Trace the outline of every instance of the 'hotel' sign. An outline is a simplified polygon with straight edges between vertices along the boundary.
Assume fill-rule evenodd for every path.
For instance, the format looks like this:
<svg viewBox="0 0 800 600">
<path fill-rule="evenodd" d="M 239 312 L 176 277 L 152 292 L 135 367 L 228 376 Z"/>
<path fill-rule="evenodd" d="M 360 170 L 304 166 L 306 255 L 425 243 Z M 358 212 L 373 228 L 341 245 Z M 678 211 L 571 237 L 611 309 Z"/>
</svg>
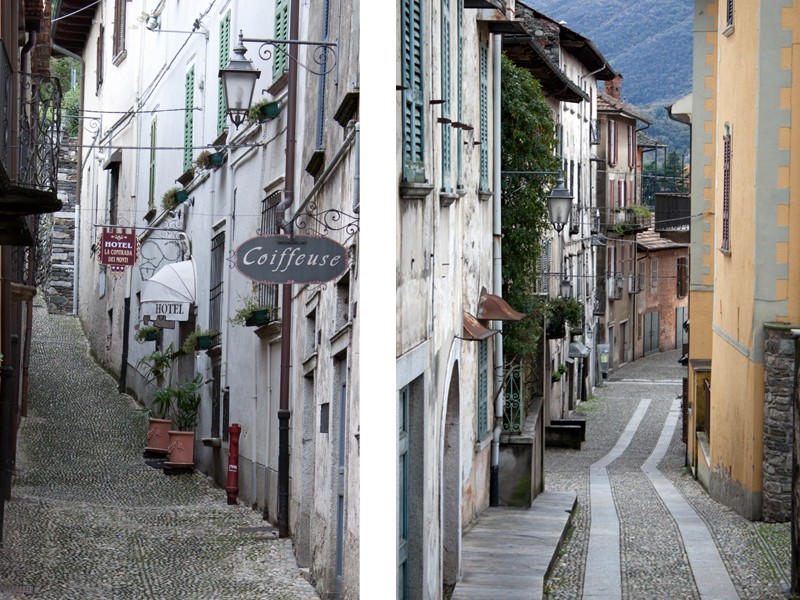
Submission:
<svg viewBox="0 0 800 600">
<path fill-rule="evenodd" d="M 109 228 L 103 228 L 100 235 L 99 252 L 99 260 L 101 264 L 110 266 L 112 271 L 123 271 L 125 267 L 135 266 L 138 256 L 138 242 L 135 229 Z"/>
<path fill-rule="evenodd" d="M 237 269 L 247 278 L 262 283 L 321 283 L 333 280 L 345 272 L 348 267 L 347 251 L 344 246 L 327 237 L 300 235 L 270 235 L 255 237 L 245 241 L 236 249 L 234 258 Z"/>
</svg>

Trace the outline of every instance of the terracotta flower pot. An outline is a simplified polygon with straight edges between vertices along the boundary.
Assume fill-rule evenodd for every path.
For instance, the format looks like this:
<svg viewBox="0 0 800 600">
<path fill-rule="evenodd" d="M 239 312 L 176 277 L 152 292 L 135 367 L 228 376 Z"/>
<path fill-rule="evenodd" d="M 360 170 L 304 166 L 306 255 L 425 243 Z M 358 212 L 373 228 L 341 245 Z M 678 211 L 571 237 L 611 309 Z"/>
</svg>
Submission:
<svg viewBox="0 0 800 600">
<path fill-rule="evenodd" d="M 171 428 L 171 421 L 166 419 L 150 418 L 147 433 L 147 444 L 145 451 L 156 454 L 168 455 L 169 437 L 169 431 Z"/>
<path fill-rule="evenodd" d="M 170 466 L 189 466 L 193 465 L 193 453 L 194 431 L 185 431 L 169 430 L 169 458 L 166 464 Z"/>
</svg>

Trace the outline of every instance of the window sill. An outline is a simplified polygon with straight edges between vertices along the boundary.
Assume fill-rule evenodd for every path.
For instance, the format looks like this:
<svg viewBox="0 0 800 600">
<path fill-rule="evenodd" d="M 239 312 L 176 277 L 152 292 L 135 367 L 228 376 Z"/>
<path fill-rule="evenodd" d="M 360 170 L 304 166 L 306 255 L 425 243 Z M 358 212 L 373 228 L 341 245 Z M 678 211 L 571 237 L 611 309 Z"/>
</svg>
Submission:
<svg viewBox="0 0 800 600">
<path fill-rule="evenodd" d="M 722 31 L 722 35 L 729 37 L 734 33 L 734 25 L 730 24 Z"/>
<path fill-rule="evenodd" d="M 440 191 L 439 196 L 440 203 L 443 208 L 448 207 L 453 204 L 456 200 L 460 198 L 460 194 L 452 192 Z"/>
<path fill-rule="evenodd" d="M 478 192 L 479 200 L 482 201 L 487 201 L 493 197 L 493 191 L 491 190 L 479 190 Z"/>
<path fill-rule="evenodd" d="M 118 66 L 124 61 L 127 56 L 127 50 L 123 50 L 119 53 L 113 57 L 112 62 L 114 66 Z"/>
<path fill-rule="evenodd" d="M 719 252 L 726 256 L 731 256 L 731 251 L 730 249 L 718 248 Z"/>
<path fill-rule="evenodd" d="M 399 188 L 400 198 L 407 200 L 422 200 L 432 193 L 434 187 L 432 184 L 424 183 L 413 183 L 401 182 Z"/>
<path fill-rule="evenodd" d="M 488 447 L 491 442 L 493 438 L 493 432 L 489 431 L 484 435 L 483 439 L 479 440 L 475 445 L 475 454 L 479 453 Z"/>
</svg>

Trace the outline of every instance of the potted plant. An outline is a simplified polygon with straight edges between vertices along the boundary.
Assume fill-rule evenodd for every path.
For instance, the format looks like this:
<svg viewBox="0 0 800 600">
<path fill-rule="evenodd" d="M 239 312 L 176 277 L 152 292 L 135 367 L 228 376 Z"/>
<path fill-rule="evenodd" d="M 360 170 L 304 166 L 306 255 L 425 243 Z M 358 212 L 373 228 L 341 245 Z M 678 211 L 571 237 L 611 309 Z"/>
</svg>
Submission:
<svg viewBox="0 0 800 600">
<path fill-rule="evenodd" d="M 221 165 L 224 159 L 224 153 L 220 151 L 215 152 L 211 152 L 208 150 L 202 150 L 197 156 L 194 161 L 195 167 L 199 169 L 209 169 L 209 168 Z"/>
<path fill-rule="evenodd" d="M 273 310 L 273 306 L 269 304 L 260 303 L 255 293 L 243 299 L 243 304 L 229 320 L 230 324 L 249 326 L 259 326 L 267 324 L 272 320 Z"/>
<path fill-rule="evenodd" d="M 162 388 L 157 391 L 153 399 L 149 413 L 149 418 L 147 434 L 147 446 L 144 448 L 146 453 L 164 456 L 168 454 L 169 442 L 169 432 L 172 427 L 172 423 L 169 417 L 172 410 L 172 394 L 170 388 Z"/>
<path fill-rule="evenodd" d="M 199 417 L 199 409 L 201 401 L 200 389 L 203 384 L 202 374 L 197 374 L 194 378 L 176 386 L 168 389 L 171 397 L 173 429 L 169 430 L 169 459 L 165 465 L 172 467 L 193 467 L 193 455 L 194 433 Z"/>
<path fill-rule="evenodd" d="M 248 113 L 248 118 L 253 122 L 257 121 L 261 123 L 275 118 L 280 114 L 281 106 L 280 102 L 270 97 L 264 99 L 251 106 L 250 110 Z"/>
<path fill-rule="evenodd" d="M 181 347 L 181 351 L 185 354 L 190 354 L 198 350 L 206 350 L 211 348 L 218 344 L 219 331 L 211 329 L 205 330 L 197 330 L 190 333 L 184 341 Z"/>
<path fill-rule="evenodd" d="M 157 341 L 160 328 L 153 325 L 146 325 L 148 326 L 143 326 L 138 329 L 135 335 L 135 340 L 140 343 L 147 341 Z"/>
<path fill-rule="evenodd" d="M 162 206 L 165 211 L 171 210 L 181 203 L 188 199 L 188 192 L 184 189 L 177 187 L 173 187 L 165 191 L 162 197 Z"/>
</svg>

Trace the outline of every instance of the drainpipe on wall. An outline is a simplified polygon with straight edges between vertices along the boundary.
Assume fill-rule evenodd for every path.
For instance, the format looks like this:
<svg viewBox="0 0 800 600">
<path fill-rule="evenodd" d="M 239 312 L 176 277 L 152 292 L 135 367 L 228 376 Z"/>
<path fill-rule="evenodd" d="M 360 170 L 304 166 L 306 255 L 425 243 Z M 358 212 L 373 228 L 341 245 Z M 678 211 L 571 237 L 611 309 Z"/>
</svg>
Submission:
<svg viewBox="0 0 800 600">
<path fill-rule="evenodd" d="M 502 34 L 493 34 L 493 41 L 493 119 L 494 139 L 492 149 L 493 159 L 493 293 L 502 297 L 501 209 L 501 70 Z M 495 321 L 494 327 L 499 332 L 495 337 L 493 362 L 495 378 L 495 393 L 494 424 L 491 455 L 490 480 L 490 506 L 499 506 L 499 446 L 502 430 L 504 406 L 504 396 L 502 392 L 503 380 L 503 350 L 502 321 Z"/>
<path fill-rule="evenodd" d="M 279 421 L 278 494 L 278 523 L 279 537 L 284 538 L 289 536 L 289 423 L 290 416 L 289 403 L 289 394 L 291 359 L 291 316 L 292 284 L 282 284 L 281 343 L 281 357 L 279 403 L 278 417 Z M 297 44 L 290 43 L 288 50 L 287 129 L 286 130 L 286 167 L 284 196 L 276 211 L 279 224 L 285 233 L 292 234 L 292 226 L 287 226 L 285 217 L 286 211 L 294 201 L 295 167 L 297 83 Z M 291 0 L 290 9 L 289 40 L 297 40 L 299 29 L 299 0 Z"/>
</svg>

